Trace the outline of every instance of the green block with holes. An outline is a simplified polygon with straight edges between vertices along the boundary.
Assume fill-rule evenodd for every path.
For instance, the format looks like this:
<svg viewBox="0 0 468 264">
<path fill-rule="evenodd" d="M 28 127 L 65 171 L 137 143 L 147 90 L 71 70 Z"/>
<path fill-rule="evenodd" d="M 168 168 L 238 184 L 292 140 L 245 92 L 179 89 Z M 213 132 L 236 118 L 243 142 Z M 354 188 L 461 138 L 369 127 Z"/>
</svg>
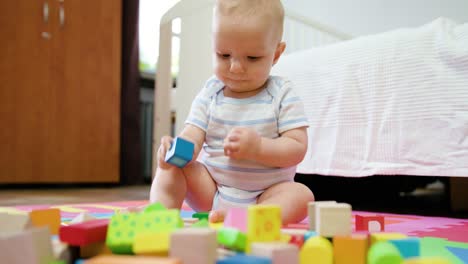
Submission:
<svg viewBox="0 0 468 264">
<path fill-rule="evenodd" d="M 140 213 L 117 213 L 112 216 L 108 226 L 107 234 L 106 239 L 106 244 L 109 249 L 115 254 L 133 254 L 132 249 L 133 244 L 140 216 Z"/>
<path fill-rule="evenodd" d="M 148 233 L 155 233 L 163 231 L 171 231 L 175 229 L 180 228 L 184 226 L 183 220 L 180 215 L 180 211 L 176 209 L 168 209 L 170 210 L 159 211 L 155 211 L 147 212 L 140 214 L 138 223 L 136 229 L 137 234 L 141 232 Z"/>
</svg>

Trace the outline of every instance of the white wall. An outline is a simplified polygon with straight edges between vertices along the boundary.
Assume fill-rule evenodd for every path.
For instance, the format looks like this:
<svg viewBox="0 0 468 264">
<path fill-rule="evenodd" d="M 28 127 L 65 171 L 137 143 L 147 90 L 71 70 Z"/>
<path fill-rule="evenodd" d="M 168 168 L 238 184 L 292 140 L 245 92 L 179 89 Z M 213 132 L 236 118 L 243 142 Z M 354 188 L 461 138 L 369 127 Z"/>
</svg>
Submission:
<svg viewBox="0 0 468 264">
<path fill-rule="evenodd" d="M 302 15 L 310 18 L 354 36 L 366 35 L 390 30 L 401 27 L 413 27 L 422 25 L 442 16 L 450 18 L 460 23 L 464 23 L 468 22 L 468 0 L 282 0 L 284 6 Z"/>
</svg>

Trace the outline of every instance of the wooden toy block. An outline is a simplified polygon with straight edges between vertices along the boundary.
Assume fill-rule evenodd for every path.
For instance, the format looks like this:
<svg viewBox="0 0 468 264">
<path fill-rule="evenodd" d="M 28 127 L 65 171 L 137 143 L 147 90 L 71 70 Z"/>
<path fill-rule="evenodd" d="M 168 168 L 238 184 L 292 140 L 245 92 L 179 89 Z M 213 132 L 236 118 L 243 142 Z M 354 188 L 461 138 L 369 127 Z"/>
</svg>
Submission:
<svg viewBox="0 0 468 264">
<path fill-rule="evenodd" d="M 84 222 L 92 220 L 96 220 L 97 218 L 86 212 L 82 212 L 72 219 L 68 224 L 75 224 Z"/>
<path fill-rule="evenodd" d="M 400 254 L 397 248 L 392 244 L 386 241 L 382 241 L 376 243 L 371 246 L 368 252 L 367 261 L 368 264 L 394 264 L 392 263 L 398 264 L 403 262 L 403 259 Z"/>
<path fill-rule="evenodd" d="M 406 259 L 412 258 L 421 256 L 420 255 L 420 240 L 419 238 L 411 237 L 412 238 L 397 239 L 393 239 L 387 240 L 391 243 L 395 246 L 396 246 L 400 253 L 403 258 Z"/>
<path fill-rule="evenodd" d="M 171 210 L 159 211 L 155 211 L 147 213 L 140 214 L 137 222 L 136 229 L 136 233 L 147 233 L 164 232 L 168 232 L 178 228 L 182 228 L 184 226 L 184 222 L 180 216 L 180 211 L 176 209 L 169 209 Z"/>
<path fill-rule="evenodd" d="M 238 252 L 230 250 L 220 247 L 218 247 L 217 250 L 217 259 L 222 259 L 228 257 L 233 256 L 237 254 L 238 254 Z"/>
<path fill-rule="evenodd" d="M 316 232 L 321 236 L 328 237 L 332 237 L 338 235 L 350 235 L 352 231 L 352 222 L 351 224 L 352 216 L 352 210 L 350 205 L 345 203 L 322 203 L 316 205 Z"/>
<path fill-rule="evenodd" d="M 250 255 L 243 255 L 239 254 L 237 255 L 236 255 L 224 258 L 217 261 L 216 264 L 272 264 L 271 259 L 263 257 L 254 256 Z"/>
<path fill-rule="evenodd" d="M 98 242 L 102 242 L 106 240 L 107 228 L 108 228 L 109 220 L 107 219 L 97 219 L 84 222 L 61 227 L 59 232 L 59 236 L 60 240 L 74 246 L 82 246 L 93 243 Z"/>
<path fill-rule="evenodd" d="M 334 264 L 366 264 L 369 243 L 366 235 L 355 234 L 348 236 L 337 236 L 333 237 L 333 246 Z"/>
<path fill-rule="evenodd" d="M 132 250 L 135 254 L 142 255 L 148 255 L 167 256 L 170 246 L 170 237 L 171 231 L 160 231 L 158 232 L 141 232 L 136 234 Z"/>
<path fill-rule="evenodd" d="M 66 262 L 67 263 L 71 263 L 72 261 L 72 251 L 69 245 L 60 241 L 57 237 L 56 237 L 52 239 L 52 247 L 54 258 L 58 260 L 62 260 Z"/>
<path fill-rule="evenodd" d="M 34 210 L 29 213 L 32 225 L 33 226 L 37 227 L 48 226 L 51 234 L 56 235 L 58 234 L 61 222 L 60 210 L 56 208 L 50 208 L 48 209 Z"/>
<path fill-rule="evenodd" d="M 280 240 L 280 236 L 282 224 L 281 217 L 281 210 L 279 206 L 273 205 L 253 205 L 248 207 L 248 215 L 247 234 L 249 241 L 254 242 L 262 242 L 275 241 Z"/>
<path fill-rule="evenodd" d="M 378 232 L 382 232 L 385 231 L 385 225 L 384 216 L 374 215 L 376 216 L 370 216 L 356 215 L 355 218 L 355 230 L 358 231 Z"/>
<path fill-rule="evenodd" d="M 103 255 L 95 257 L 90 259 L 86 260 L 86 264 L 143 264 L 183 264 L 179 259 L 171 258 L 160 257 L 150 256 L 129 256 L 119 255 L 121 256 L 115 255 Z"/>
<path fill-rule="evenodd" d="M 333 204 L 337 202 L 335 201 L 315 201 L 313 202 L 309 202 L 308 205 L 308 214 L 309 226 L 309 230 L 314 231 L 316 230 L 316 205 L 319 204 Z"/>
<path fill-rule="evenodd" d="M 139 215 L 136 213 L 127 213 L 123 214 L 114 214 L 111 218 L 108 227 L 106 238 L 106 244 L 111 251 L 115 254 L 132 254 L 132 247 L 136 233 L 136 229 Z"/>
<path fill-rule="evenodd" d="M 243 232 L 247 232 L 247 223 L 248 215 L 247 208 L 233 208 L 229 209 L 224 220 L 224 226 L 226 227 L 230 227 L 238 229 Z"/>
<path fill-rule="evenodd" d="M 0 234 L 7 232 L 9 233 L 12 232 L 19 232 L 32 227 L 32 224 L 30 218 L 28 214 L 18 214 L 0 213 Z"/>
<path fill-rule="evenodd" d="M 167 152 L 165 157 L 165 161 L 174 165 L 180 168 L 183 168 L 186 164 L 192 160 L 194 149 L 194 144 L 191 142 L 179 137 L 175 137 L 173 141 L 170 148 Z"/>
<path fill-rule="evenodd" d="M 4 233 L 0 235 L 0 263 L 23 264 L 41 264 L 50 262 L 54 260 L 49 229 L 48 227 L 42 227 L 38 228 L 34 228 L 19 232 L 9 233 Z"/>
<path fill-rule="evenodd" d="M 333 248 L 332 244 L 329 240 L 325 238 L 320 236 L 316 236 L 309 239 L 305 242 L 303 246 L 300 250 L 299 257 L 299 263 L 302 264 L 314 263 L 321 264 L 333 264 Z"/>
<path fill-rule="evenodd" d="M 247 243 L 247 235 L 238 230 L 233 228 L 224 228 L 224 227 L 217 230 L 217 242 L 222 245 L 228 248 L 229 249 L 237 251 L 244 251 L 246 247 Z"/>
<path fill-rule="evenodd" d="M 184 228 L 172 232 L 170 240 L 170 249 L 169 256 L 171 257 L 180 259 L 184 263 L 215 263 L 217 258 L 217 236 L 215 230 L 208 228 L 199 228 L 195 229 L 191 228 Z"/>
<path fill-rule="evenodd" d="M 215 222 L 209 222 L 209 227 L 214 229 L 217 230 L 224 227 L 224 223 L 222 222 L 213 223 Z"/>
<path fill-rule="evenodd" d="M 371 245 L 372 245 L 377 242 L 383 241 L 387 241 L 393 239 L 403 239 L 407 237 L 405 234 L 399 233 L 372 233 L 371 235 L 370 233 Z"/>
<path fill-rule="evenodd" d="M 408 259 L 403 262 L 403 264 L 451 264 L 453 263 L 449 260 L 445 258 L 439 257 L 422 257 L 418 258 L 414 258 Z"/>
<path fill-rule="evenodd" d="M 266 257 L 272 259 L 272 264 L 295 263 L 299 263 L 299 251 L 298 247 L 290 244 L 278 242 L 256 242 L 251 244 L 251 254 L 255 256 Z"/>
</svg>

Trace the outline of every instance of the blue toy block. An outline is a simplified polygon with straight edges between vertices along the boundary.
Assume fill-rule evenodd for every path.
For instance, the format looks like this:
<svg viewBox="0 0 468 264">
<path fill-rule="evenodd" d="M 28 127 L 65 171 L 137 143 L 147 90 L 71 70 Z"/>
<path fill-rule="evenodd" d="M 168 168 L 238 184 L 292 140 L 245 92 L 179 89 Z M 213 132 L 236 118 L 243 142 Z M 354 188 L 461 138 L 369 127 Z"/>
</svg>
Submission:
<svg viewBox="0 0 468 264">
<path fill-rule="evenodd" d="M 238 255 L 231 256 L 217 261 L 216 264 L 271 264 L 272 260 L 268 258 L 264 257 L 254 256 L 250 255 L 236 254 Z"/>
<path fill-rule="evenodd" d="M 317 233 L 314 231 L 307 231 L 304 235 L 304 242 L 308 240 L 309 238 L 317 236 Z"/>
<path fill-rule="evenodd" d="M 401 239 L 389 240 L 389 242 L 396 246 L 400 253 L 403 258 L 406 259 L 414 257 L 419 257 L 420 255 L 420 238 L 411 237 L 409 238 Z"/>
<path fill-rule="evenodd" d="M 192 160 L 194 149 L 194 144 L 191 142 L 179 137 L 176 137 L 173 141 L 171 145 L 171 147 L 167 152 L 165 157 L 165 161 L 176 166 L 180 168 L 183 168 L 188 162 Z"/>
</svg>

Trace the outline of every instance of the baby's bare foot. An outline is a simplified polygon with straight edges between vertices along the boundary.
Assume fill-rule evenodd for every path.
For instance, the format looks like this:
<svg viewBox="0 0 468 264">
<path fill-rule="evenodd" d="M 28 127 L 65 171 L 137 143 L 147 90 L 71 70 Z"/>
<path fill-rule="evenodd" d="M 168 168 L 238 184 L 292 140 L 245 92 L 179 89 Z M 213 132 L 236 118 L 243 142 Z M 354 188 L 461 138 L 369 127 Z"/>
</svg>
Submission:
<svg viewBox="0 0 468 264">
<path fill-rule="evenodd" d="M 222 210 L 214 210 L 210 212 L 209 217 L 209 222 L 214 223 L 216 223 L 223 222 L 226 215 L 226 211 Z"/>
</svg>

